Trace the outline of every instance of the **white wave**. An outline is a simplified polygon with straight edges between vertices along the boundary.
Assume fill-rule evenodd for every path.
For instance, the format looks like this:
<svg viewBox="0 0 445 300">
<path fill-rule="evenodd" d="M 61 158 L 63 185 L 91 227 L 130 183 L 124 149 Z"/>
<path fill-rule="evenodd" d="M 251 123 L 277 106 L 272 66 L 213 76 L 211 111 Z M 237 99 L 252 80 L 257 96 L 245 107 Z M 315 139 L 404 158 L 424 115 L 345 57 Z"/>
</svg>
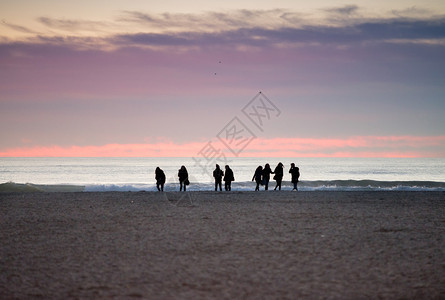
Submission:
<svg viewBox="0 0 445 300">
<path fill-rule="evenodd" d="M 336 180 L 334 181 L 303 181 L 299 183 L 298 187 L 300 191 L 445 191 L 445 182 L 417 181 L 413 181 L 399 182 L 363 180 L 359 181 L 353 180 Z M 109 192 L 113 191 L 122 192 L 137 192 L 144 191 L 151 192 L 158 191 L 155 184 L 130 183 L 114 184 L 93 184 L 77 185 L 73 184 L 53 185 L 38 185 L 30 183 L 25 184 L 10 182 L 0 184 L 0 192 L 42 191 L 43 192 L 77 192 L 81 191 L 88 192 Z M 191 182 L 186 191 L 213 191 L 215 187 L 213 183 L 208 183 Z M 248 181 L 241 182 L 232 182 L 232 191 L 254 191 L 256 183 Z M 179 183 L 167 183 L 164 188 L 165 192 L 179 191 Z M 282 184 L 282 191 L 292 191 L 293 185 L 289 182 L 285 180 Z M 276 182 L 272 180 L 269 184 L 269 190 L 273 191 Z M 265 186 L 261 186 L 259 190 L 264 190 Z M 221 187 L 224 191 L 224 182 Z"/>
<path fill-rule="evenodd" d="M 358 181 L 350 180 L 348 181 L 304 181 L 299 183 L 298 187 L 300 191 L 445 191 L 445 183 L 439 182 L 395 182 L 373 181 Z M 134 192 L 141 191 L 157 191 L 156 185 L 147 184 L 99 184 L 95 185 L 85 185 L 85 192 L 125 191 L 130 191 Z M 254 191 L 256 186 L 255 182 L 246 181 L 242 182 L 232 182 L 232 191 Z M 187 191 L 213 191 L 215 188 L 214 183 L 192 183 L 187 187 Z M 164 191 L 179 191 L 179 183 L 167 183 L 164 188 Z M 282 191 L 288 191 L 292 190 L 293 186 L 290 182 L 286 181 L 282 183 Z M 275 181 L 269 182 L 269 191 L 273 190 L 275 186 Z M 264 190 L 265 186 L 260 186 L 260 190 Z M 221 187 L 224 191 L 224 182 Z"/>
</svg>

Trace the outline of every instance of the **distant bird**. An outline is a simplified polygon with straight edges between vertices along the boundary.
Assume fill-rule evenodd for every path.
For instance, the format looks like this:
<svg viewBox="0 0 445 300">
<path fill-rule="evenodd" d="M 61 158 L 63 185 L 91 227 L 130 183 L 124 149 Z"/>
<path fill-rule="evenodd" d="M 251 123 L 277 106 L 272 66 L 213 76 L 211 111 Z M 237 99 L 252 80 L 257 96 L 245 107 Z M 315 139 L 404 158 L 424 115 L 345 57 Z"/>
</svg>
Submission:
<svg viewBox="0 0 445 300">
<path fill-rule="evenodd" d="M 215 75 L 217 75 L 216 71 L 214 74 Z M 221 64 L 221 61 L 219 61 L 219 64 Z"/>
</svg>

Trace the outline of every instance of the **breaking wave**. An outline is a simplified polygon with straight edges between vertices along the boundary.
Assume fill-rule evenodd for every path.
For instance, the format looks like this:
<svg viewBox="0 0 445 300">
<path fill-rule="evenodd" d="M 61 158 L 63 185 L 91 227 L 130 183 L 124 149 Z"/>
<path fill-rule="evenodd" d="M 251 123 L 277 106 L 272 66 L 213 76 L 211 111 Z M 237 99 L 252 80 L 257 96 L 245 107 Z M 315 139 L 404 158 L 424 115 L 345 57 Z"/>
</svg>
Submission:
<svg viewBox="0 0 445 300">
<path fill-rule="evenodd" d="M 385 181 L 363 180 L 334 180 L 330 181 L 319 180 L 315 181 L 303 181 L 299 182 L 298 187 L 300 191 L 445 191 L 445 182 L 423 181 Z M 96 184 L 74 185 L 67 184 L 59 185 L 39 185 L 28 183 L 24 184 L 11 182 L 0 184 L 0 192 L 108 192 L 115 191 L 126 192 L 157 191 L 155 184 Z M 244 182 L 232 182 L 232 191 L 253 191 L 255 188 L 255 183 L 246 181 Z M 196 183 L 192 182 L 187 188 L 188 191 L 210 191 L 214 190 L 214 183 Z M 164 188 L 165 191 L 179 191 L 179 183 L 167 183 Z M 282 190 L 292 190 L 292 183 L 285 181 L 282 185 Z M 273 190 L 275 186 L 275 181 L 269 182 L 269 190 Z M 260 190 L 265 190 L 263 185 Z"/>
</svg>

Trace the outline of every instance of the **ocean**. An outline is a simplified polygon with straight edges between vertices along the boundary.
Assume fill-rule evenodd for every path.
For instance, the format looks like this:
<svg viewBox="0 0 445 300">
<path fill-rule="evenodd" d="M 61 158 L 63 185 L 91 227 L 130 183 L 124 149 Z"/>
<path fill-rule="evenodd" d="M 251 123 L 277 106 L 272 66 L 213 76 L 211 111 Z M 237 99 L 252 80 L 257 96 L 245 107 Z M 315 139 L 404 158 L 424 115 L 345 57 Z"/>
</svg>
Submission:
<svg viewBox="0 0 445 300">
<path fill-rule="evenodd" d="M 211 175 L 215 166 L 212 160 L 208 166 L 203 166 L 206 161 L 190 158 L 68 158 L 0 158 L 0 186 L 32 187 L 43 190 L 72 190 L 89 192 L 96 191 L 156 191 L 154 172 L 156 167 L 163 169 L 167 177 L 165 191 L 179 191 L 179 184 L 177 178 L 178 170 L 182 164 L 187 167 L 191 183 L 188 187 L 188 191 L 210 191 L 215 188 Z M 257 166 L 269 163 L 273 171 L 279 161 L 285 165 L 282 190 L 291 190 L 289 167 L 293 161 L 300 169 L 300 177 L 299 190 L 304 191 L 335 190 L 341 191 L 356 190 L 398 190 L 421 191 L 445 191 L 445 159 L 441 158 L 227 158 L 227 162 L 234 172 L 235 180 L 232 184 L 232 191 L 250 191 L 255 189 L 255 183 L 250 181 Z M 269 189 L 275 188 L 275 180 L 270 180 Z"/>
</svg>

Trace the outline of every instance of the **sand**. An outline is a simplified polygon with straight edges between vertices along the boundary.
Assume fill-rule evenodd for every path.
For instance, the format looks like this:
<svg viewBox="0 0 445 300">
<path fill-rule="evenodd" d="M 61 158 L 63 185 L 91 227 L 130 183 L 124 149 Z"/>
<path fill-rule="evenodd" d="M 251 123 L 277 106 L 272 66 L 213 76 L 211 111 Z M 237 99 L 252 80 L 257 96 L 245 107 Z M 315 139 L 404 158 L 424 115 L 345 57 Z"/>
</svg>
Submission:
<svg viewBox="0 0 445 300">
<path fill-rule="evenodd" d="M 111 298 L 180 299 L 377 299 L 445 299 L 445 192 L 264 192 L 209 192 L 165 193 L 143 192 L 65 193 L 22 193 L 0 194 L 0 298 L 91 299 Z"/>
</svg>

